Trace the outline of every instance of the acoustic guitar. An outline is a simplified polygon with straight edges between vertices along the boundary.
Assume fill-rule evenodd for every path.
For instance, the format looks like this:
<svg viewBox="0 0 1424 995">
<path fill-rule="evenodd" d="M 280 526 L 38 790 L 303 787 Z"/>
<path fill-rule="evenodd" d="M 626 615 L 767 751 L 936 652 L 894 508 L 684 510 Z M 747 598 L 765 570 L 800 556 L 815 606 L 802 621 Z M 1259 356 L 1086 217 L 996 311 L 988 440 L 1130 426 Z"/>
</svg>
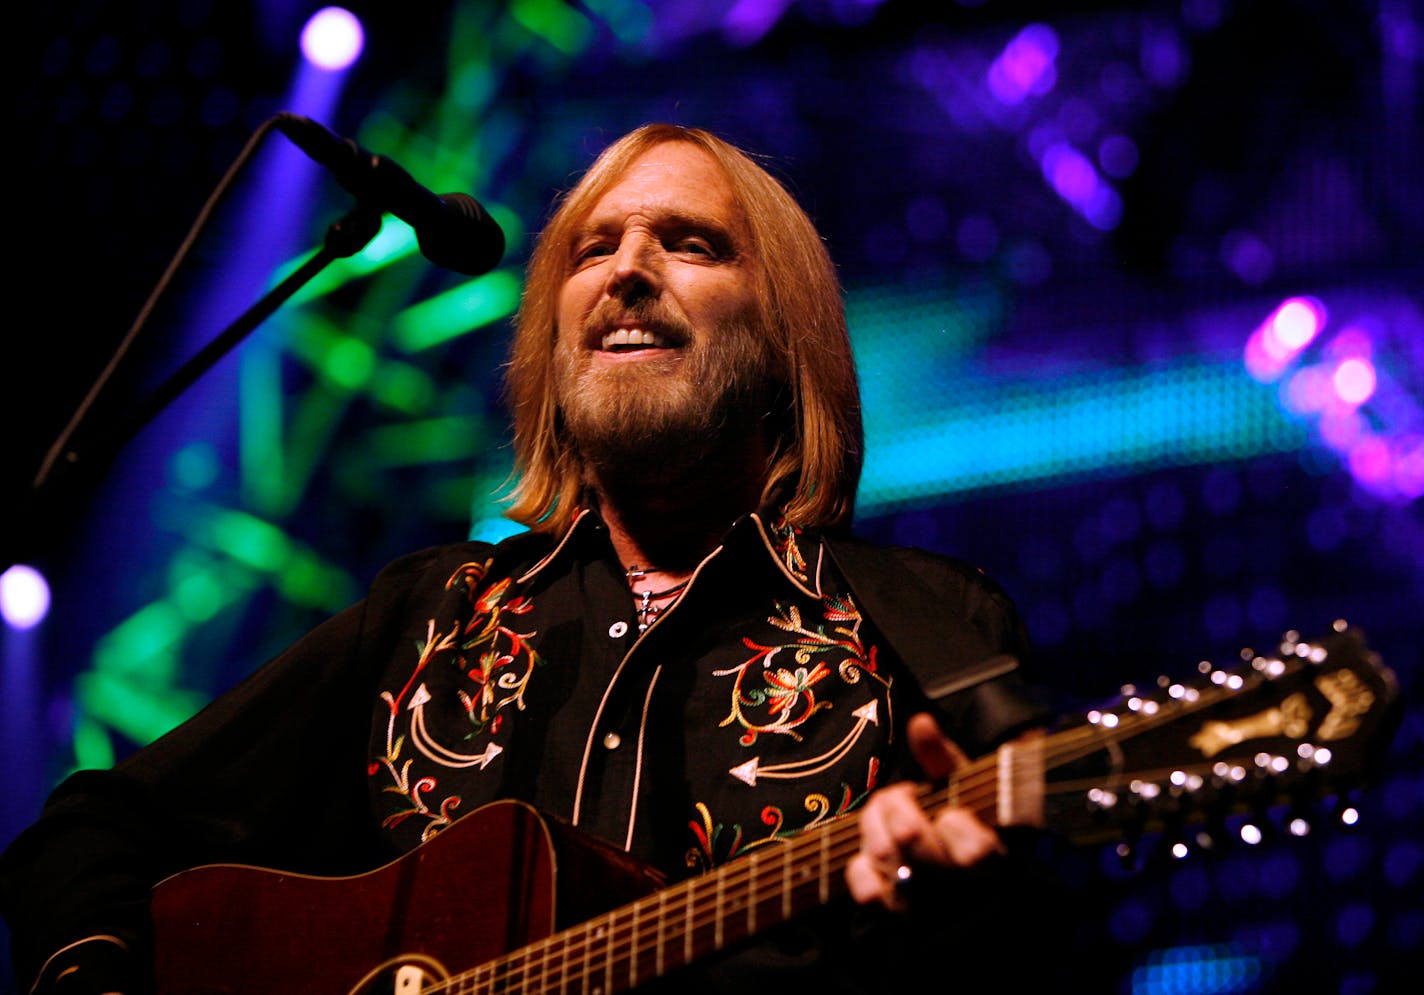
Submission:
<svg viewBox="0 0 1424 995">
<path fill-rule="evenodd" d="M 335 993 L 567 993 L 611 995 L 666 975 L 846 893 L 843 871 L 859 847 L 856 819 L 848 815 L 671 886 L 627 855 L 521 803 L 509 801 L 480 807 L 402 858 L 364 875 L 320 878 L 239 865 L 211 865 L 185 871 L 158 883 L 152 897 L 159 992 L 186 995 L 331 995 Z M 1339 799 L 1371 778 L 1398 721 L 1398 682 L 1358 630 L 1340 623 L 1322 639 L 1304 640 L 1292 631 L 1268 654 L 1251 654 L 1231 670 L 1204 664 L 1190 683 L 1159 678 L 1150 689 L 1125 688 L 1120 700 L 1064 721 L 1039 740 L 1005 746 L 959 769 L 948 783 L 919 788 L 924 806 L 964 805 L 995 825 L 1036 824 L 1072 843 L 1091 845 L 1149 837 L 1164 846 L 1174 833 L 1247 816 L 1294 820 L 1302 809 Z"/>
</svg>

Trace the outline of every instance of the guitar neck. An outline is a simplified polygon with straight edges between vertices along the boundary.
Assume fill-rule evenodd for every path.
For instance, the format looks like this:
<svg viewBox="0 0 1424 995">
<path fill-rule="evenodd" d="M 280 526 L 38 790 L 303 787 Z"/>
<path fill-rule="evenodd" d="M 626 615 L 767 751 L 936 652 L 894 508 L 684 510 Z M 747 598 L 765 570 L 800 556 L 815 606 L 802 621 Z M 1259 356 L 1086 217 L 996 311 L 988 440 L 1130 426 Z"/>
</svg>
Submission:
<svg viewBox="0 0 1424 995">
<path fill-rule="evenodd" d="M 847 892 L 844 870 L 859 848 L 859 829 L 855 815 L 845 815 L 775 845 L 762 847 L 707 874 L 696 876 L 466 971 L 427 991 L 470 993 L 520 992 L 604 995 L 625 991 L 715 954 L 738 942 L 826 904 Z M 1011 751 L 1004 750 L 966 766 L 947 787 L 919 787 L 920 801 L 930 812 L 949 803 L 969 807 L 988 822 L 1001 822 L 1006 812 L 1000 802 L 1000 786 L 1011 781 L 1004 769 Z"/>
</svg>

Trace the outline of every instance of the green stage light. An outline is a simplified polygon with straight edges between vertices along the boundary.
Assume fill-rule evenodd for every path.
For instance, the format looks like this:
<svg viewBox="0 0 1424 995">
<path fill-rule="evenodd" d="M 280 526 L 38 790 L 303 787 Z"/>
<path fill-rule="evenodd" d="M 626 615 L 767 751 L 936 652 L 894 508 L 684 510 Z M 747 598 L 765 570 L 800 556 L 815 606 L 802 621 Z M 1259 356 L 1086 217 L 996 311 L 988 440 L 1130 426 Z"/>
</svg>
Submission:
<svg viewBox="0 0 1424 995">
<path fill-rule="evenodd" d="M 376 365 L 375 355 L 371 347 L 365 343 L 348 337 L 343 337 L 332 344 L 322 365 L 323 371 L 335 384 L 353 391 L 364 387 L 372 375 Z"/>
<path fill-rule="evenodd" d="M 404 363 L 384 359 L 372 375 L 369 385 L 370 393 L 378 403 L 404 414 L 417 415 L 427 411 L 438 389 L 434 380 L 422 370 Z"/>
<path fill-rule="evenodd" d="M 285 306 L 292 307 L 320 299 L 346 284 L 366 277 L 420 251 L 414 231 L 403 222 L 387 220 L 377 235 L 361 251 L 350 257 L 335 260 L 315 275 L 289 298 Z M 275 271 L 271 279 L 273 286 L 284 279 L 315 255 L 314 250 L 289 261 Z"/>
<path fill-rule="evenodd" d="M 206 696 L 170 686 L 155 687 L 129 676 L 95 670 L 80 675 L 76 682 L 77 697 L 86 714 L 95 720 L 114 729 L 134 742 L 147 743 L 168 732 L 193 714 L 206 703 Z"/>
<path fill-rule="evenodd" d="M 480 418 L 467 413 L 379 427 L 368 433 L 366 445 L 360 447 L 364 457 L 376 465 L 387 466 L 424 465 L 454 461 L 464 461 L 489 444 L 489 434 Z"/>
<path fill-rule="evenodd" d="M 511 315 L 517 307 L 521 288 L 520 278 L 511 270 L 495 270 L 436 296 L 412 305 L 395 316 L 391 334 L 393 345 L 407 352 L 416 352 L 430 348 Z"/>
<path fill-rule="evenodd" d="M 89 717 L 81 711 L 74 721 L 73 744 L 75 769 L 106 769 L 112 766 L 116 760 L 112 742 L 107 731 L 102 724 Z"/>
<path fill-rule="evenodd" d="M 564 55 L 576 55 L 586 46 L 592 35 L 592 27 L 586 17 L 558 0 L 515 0 L 509 11 L 514 20 Z"/>
<path fill-rule="evenodd" d="M 158 600 L 143 606 L 103 636 L 96 644 L 92 661 L 95 672 L 123 675 L 143 675 L 144 681 L 155 682 L 170 680 L 174 674 L 175 651 L 188 629 L 188 621 L 178 609 L 167 600 Z"/>
<path fill-rule="evenodd" d="M 280 528 L 244 512 L 226 509 L 214 509 L 204 522 L 195 522 L 194 534 L 204 534 L 211 546 L 225 553 L 240 563 L 266 573 L 276 573 L 286 567 L 292 551 L 288 536 Z"/>
</svg>

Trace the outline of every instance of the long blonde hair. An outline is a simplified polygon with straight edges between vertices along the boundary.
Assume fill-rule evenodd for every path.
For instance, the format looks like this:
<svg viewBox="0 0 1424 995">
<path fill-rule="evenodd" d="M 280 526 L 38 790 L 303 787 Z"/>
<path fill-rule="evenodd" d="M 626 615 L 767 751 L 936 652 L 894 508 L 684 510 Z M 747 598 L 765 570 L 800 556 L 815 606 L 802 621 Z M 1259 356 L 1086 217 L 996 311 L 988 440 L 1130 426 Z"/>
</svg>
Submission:
<svg viewBox="0 0 1424 995">
<path fill-rule="evenodd" d="M 705 130 L 650 123 L 609 145 L 562 201 L 541 234 L 531 255 L 506 376 L 506 391 L 513 410 L 516 484 L 507 516 L 537 531 L 561 532 L 578 511 L 585 470 L 563 427 L 556 400 L 554 365 L 558 297 L 569 272 L 570 244 L 584 218 L 634 161 L 651 148 L 667 142 L 688 142 L 708 152 L 724 171 L 747 221 L 758 272 L 762 319 L 769 347 L 787 372 L 790 410 L 772 443 L 772 459 L 761 501 L 781 500 L 786 517 L 797 526 L 831 528 L 850 524 L 863 460 L 863 432 L 858 388 L 839 281 L 833 264 L 814 225 L 785 188 L 741 150 Z"/>
</svg>

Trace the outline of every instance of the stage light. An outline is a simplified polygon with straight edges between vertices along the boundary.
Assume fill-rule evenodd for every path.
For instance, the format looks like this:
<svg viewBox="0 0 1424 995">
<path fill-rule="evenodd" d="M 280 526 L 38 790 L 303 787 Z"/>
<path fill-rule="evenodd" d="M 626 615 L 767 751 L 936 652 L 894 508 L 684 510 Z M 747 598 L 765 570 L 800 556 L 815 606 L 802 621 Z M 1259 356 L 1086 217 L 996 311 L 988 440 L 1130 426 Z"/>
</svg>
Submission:
<svg viewBox="0 0 1424 995">
<path fill-rule="evenodd" d="M 336 71 L 348 68 L 361 54 L 364 44 L 364 32 L 358 19 L 346 9 L 332 6 L 320 9 L 308 20 L 301 33 L 300 42 L 302 52 L 307 61 L 321 69 Z"/>
<path fill-rule="evenodd" d="M 1041 171 L 1057 194 L 1094 227 L 1100 230 L 1112 230 L 1120 222 L 1123 208 L 1120 196 L 1099 174 L 1090 159 L 1065 142 L 1055 142 L 1047 147 L 1040 158 Z"/>
<path fill-rule="evenodd" d="M 1373 395 L 1376 385 L 1376 374 L 1373 366 L 1367 359 L 1352 357 L 1341 362 L 1336 368 L 1332 380 L 1336 395 L 1347 404 L 1356 405 L 1362 404 Z"/>
<path fill-rule="evenodd" d="M 1309 297 L 1292 297 L 1283 301 L 1249 337 L 1245 349 L 1245 359 L 1248 372 L 1262 383 L 1276 380 L 1293 359 L 1307 346 L 1326 325 L 1325 307 L 1320 301 Z"/>
<path fill-rule="evenodd" d="M 1040 96 L 1050 92 L 1055 85 L 1057 78 L 1055 62 L 1059 46 L 1058 36 L 1048 25 L 1030 24 L 1017 34 L 990 66 L 986 81 L 993 96 L 1005 105 L 1017 105 L 1031 95 Z"/>
<path fill-rule="evenodd" d="M 413 304 L 396 316 L 392 324 L 391 339 L 398 348 L 407 353 L 413 353 L 428 349 L 507 317 L 517 309 L 521 287 L 520 278 L 510 270 L 496 270 L 459 285 L 441 294 Z"/>
<path fill-rule="evenodd" d="M 0 613 L 8 625 L 15 629 L 22 630 L 32 628 L 44 619 L 50 607 L 50 589 L 43 575 L 33 567 L 17 563 L 0 575 Z"/>
</svg>

